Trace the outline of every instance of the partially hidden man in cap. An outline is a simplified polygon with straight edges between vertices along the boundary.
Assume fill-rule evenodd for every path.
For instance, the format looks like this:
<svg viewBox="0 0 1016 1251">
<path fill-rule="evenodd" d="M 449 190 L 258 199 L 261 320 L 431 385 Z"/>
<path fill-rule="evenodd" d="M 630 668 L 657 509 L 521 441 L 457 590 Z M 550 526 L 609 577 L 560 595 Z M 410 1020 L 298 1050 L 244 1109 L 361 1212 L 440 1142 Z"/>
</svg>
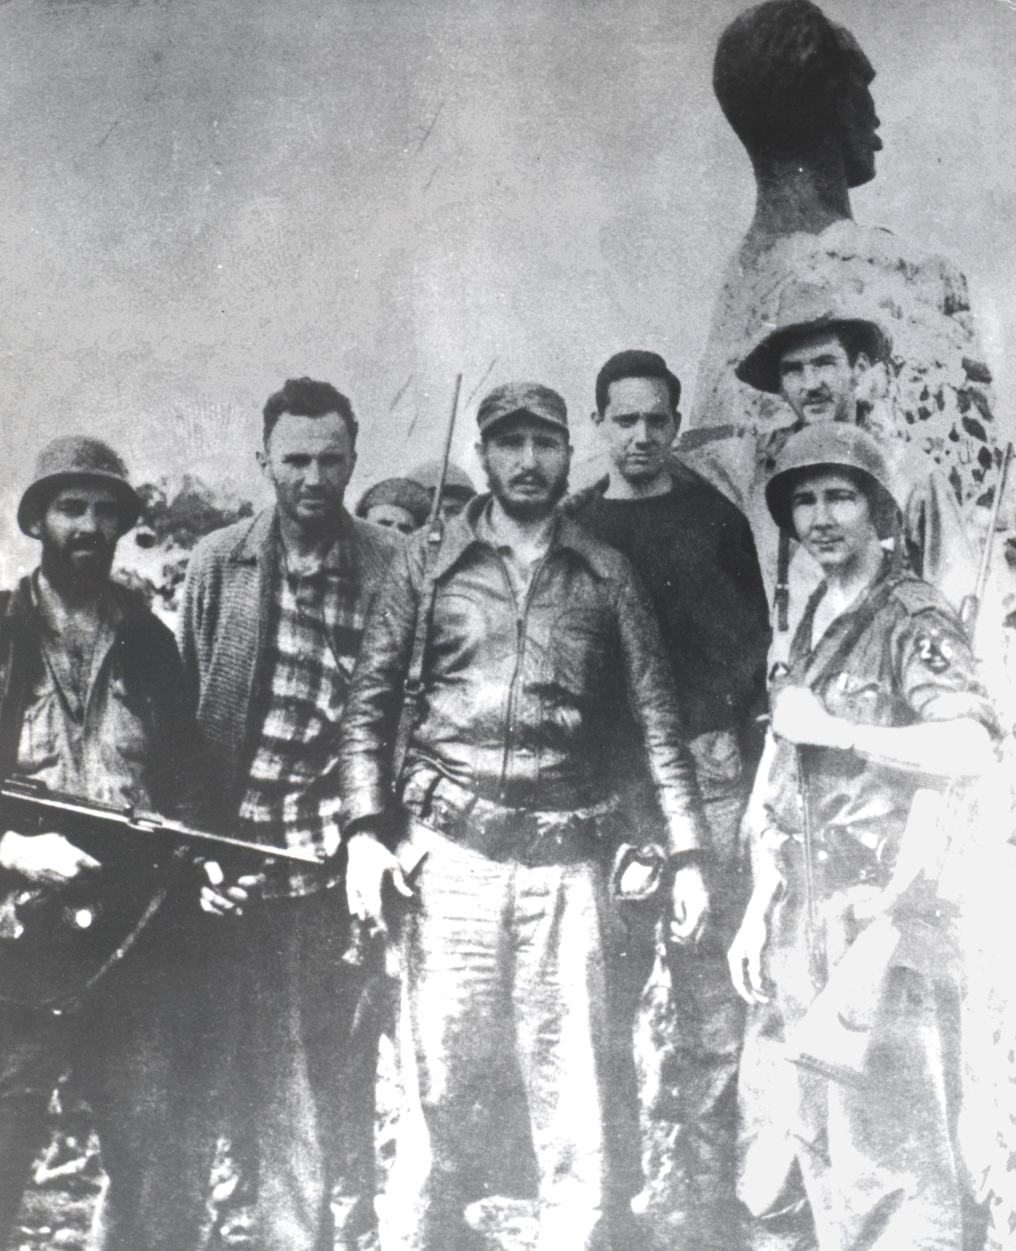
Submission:
<svg viewBox="0 0 1016 1251">
<path fill-rule="evenodd" d="M 462 1211 L 475 1198 L 474 1170 L 490 1146 L 471 1137 L 472 1110 L 503 1054 L 514 1055 L 523 1079 L 537 1165 L 540 1251 L 610 1247 L 614 1198 L 607 1137 L 615 1115 L 605 964 L 612 941 L 607 890 L 616 789 L 612 766 L 614 729 L 624 707 L 634 709 L 661 813 L 671 873 L 671 926 L 678 941 L 698 934 L 708 907 L 699 860 L 705 834 L 694 774 L 659 628 L 626 560 L 555 509 L 565 493 L 571 453 L 565 402 L 545 386 L 519 382 L 495 388 L 478 407 L 479 453 L 491 488 L 448 525 L 432 570 L 435 591 L 416 718 L 401 774 L 392 777 L 392 743 L 424 589 L 427 545 L 418 536 L 395 561 L 370 617 L 343 722 L 340 767 L 350 906 L 354 913 L 378 919 L 382 877 L 413 893 L 405 922 L 402 1068 L 408 1087 L 391 1187 L 382 1218 L 382 1246 L 450 1251 L 470 1245 Z"/>
<path fill-rule="evenodd" d="M 389 478 L 376 483 L 366 490 L 357 504 L 355 515 L 382 527 L 394 529 L 403 534 L 410 534 L 425 524 L 431 507 L 432 494 L 417 482 L 409 478 Z"/>
<path fill-rule="evenodd" d="M 790 282 L 781 294 L 776 319 L 737 365 L 737 378 L 761 392 L 780 396 L 794 413 L 795 425 L 774 435 L 762 452 L 756 474 L 756 494 L 761 494 L 780 447 L 796 429 L 828 421 L 860 425 L 881 442 L 901 505 L 900 541 L 906 560 L 917 574 L 937 587 L 957 612 L 975 587 L 976 562 L 954 491 L 932 458 L 893 434 L 893 425 L 878 397 L 893 347 L 887 330 L 862 302 L 839 295 L 821 285 Z M 785 530 L 777 543 L 759 542 L 760 551 L 769 554 L 768 575 L 774 592 L 776 643 L 774 654 L 782 656 L 788 636 L 818 578 L 818 569 L 807 557 L 795 559 L 796 543 Z"/>
<path fill-rule="evenodd" d="M 449 463 L 446 470 L 442 493 L 440 512 L 442 518 L 446 521 L 460 514 L 469 502 L 476 494 L 476 490 L 467 473 L 454 463 Z M 432 502 L 440 478 L 442 465 L 440 461 L 431 460 L 417 466 L 408 474 L 408 478 L 423 487 Z"/>
<path fill-rule="evenodd" d="M 955 1147 L 959 992 L 954 945 L 936 891 L 942 832 L 948 833 L 948 807 L 939 793 L 991 768 L 995 717 L 980 684 L 962 625 L 940 594 L 881 546 L 898 521 L 891 474 L 883 451 L 866 433 L 847 423 L 825 423 L 800 431 L 784 447 L 765 493 L 772 518 L 816 559 L 824 575 L 797 625 L 786 665 L 774 680 L 771 729 L 746 820 L 754 874 L 753 895 L 729 957 L 734 983 L 751 1006 L 740 1074 L 741 1144 L 740 1197 L 748 1209 L 751 1246 L 841 1248 L 961 1248 L 964 1244 L 961 1193 Z"/>
<path fill-rule="evenodd" d="M 189 1032 L 185 900 L 193 891 L 172 881 L 172 858 L 152 875 L 150 863 L 134 860 L 127 845 L 80 848 L 71 824 L 9 829 L 7 818 L 0 841 L 0 939 L 8 965 L 34 950 L 33 913 L 44 916 L 53 962 L 88 970 L 81 945 L 106 908 L 134 905 L 135 874 L 145 874 L 153 902 L 163 888 L 171 892 L 120 961 L 114 957 L 94 984 L 54 1006 L 20 1006 L 0 987 L 0 1241 L 8 1242 L 32 1158 L 46 1140 L 48 1099 L 69 1066 L 73 1095 L 89 1101 L 109 1181 L 94 1217 L 91 1247 L 168 1251 L 195 1244 L 204 1218 L 203 1189 L 209 1161 L 187 1151 L 184 1063 L 175 1043 Z M 182 816 L 191 780 L 193 729 L 182 702 L 182 673 L 172 635 L 132 592 L 110 579 L 117 542 L 135 523 L 142 508 L 120 456 L 98 439 L 71 434 L 45 446 L 17 511 L 18 524 L 42 546 L 39 566 L 0 601 L 0 776 L 20 775 L 38 787 L 104 804 Z"/>
<path fill-rule="evenodd" d="M 682 1212 L 682 1233 L 704 1248 L 730 1246 L 727 1218 L 732 1210 L 737 1064 L 743 1026 L 743 1007 L 727 977 L 726 952 L 740 919 L 738 831 L 762 743 L 755 717 L 765 708 L 766 659 L 770 638 L 767 601 L 749 522 L 720 491 L 682 463 L 672 451 L 680 420 L 681 383 L 656 352 L 628 349 L 611 356 L 596 376 L 594 421 L 609 459 L 609 476 L 567 502 L 576 521 L 628 558 L 650 596 L 680 699 L 710 834 L 709 865 L 715 892 L 711 926 L 696 949 L 665 942 L 666 960 L 657 968 L 640 1028 L 652 1031 L 654 1047 L 643 1049 L 646 1150 L 671 1153 L 680 1161 L 681 1194 L 658 1198 Z M 626 764 L 630 781 L 625 801 L 634 836 L 650 842 L 659 823 L 651 779 L 635 758 Z M 642 908 L 632 908 L 629 962 L 634 965 L 619 980 L 634 1009 L 652 968 L 655 943 L 651 927 L 637 924 Z M 621 752 L 629 740 L 622 722 L 616 729 L 616 751 Z M 680 1106 L 679 1118 L 667 1117 L 663 1106 Z M 659 1011 L 659 996 L 666 997 L 668 1011 Z M 640 1189 L 637 1169 L 631 1188 Z"/>
<path fill-rule="evenodd" d="M 232 1059 L 232 1117 L 251 1154 L 257 1189 L 256 1244 L 260 1251 L 320 1251 L 336 1242 L 349 1247 L 373 1224 L 373 1108 L 378 1016 L 363 999 L 371 964 L 356 960 L 345 899 L 338 816 L 343 797 L 337 776 L 338 728 L 367 610 L 402 536 L 348 514 L 343 497 L 355 466 L 358 425 L 350 401 L 328 381 L 291 379 L 265 402 L 259 463 L 275 502 L 256 516 L 209 535 L 196 547 L 187 570 L 178 639 L 209 778 L 206 819 L 214 828 L 320 859 L 318 868 L 274 860 L 260 873 L 242 873 L 210 861 L 201 904 L 218 915 L 206 982 L 219 987 L 214 1046 Z"/>
</svg>

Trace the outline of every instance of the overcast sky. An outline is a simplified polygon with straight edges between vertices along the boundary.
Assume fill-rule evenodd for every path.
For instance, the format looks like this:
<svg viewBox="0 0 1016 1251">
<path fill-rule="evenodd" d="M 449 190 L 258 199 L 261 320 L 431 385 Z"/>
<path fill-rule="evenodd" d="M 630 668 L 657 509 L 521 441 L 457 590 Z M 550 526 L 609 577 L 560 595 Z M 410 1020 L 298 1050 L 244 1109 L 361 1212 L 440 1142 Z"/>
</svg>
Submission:
<svg viewBox="0 0 1016 1251">
<path fill-rule="evenodd" d="M 0 5 L 3 231 L 0 273 L 5 520 L 41 441 L 63 430 L 97 431 L 122 448 L 139 480 L 188 468 L 251 492 L 260 406 L 288 375 L 331 379 L 352 397 L 364 431 L 355 490 L 437 452 L 456 370 L 465 373 L 464 396 L 510 378 L 531 377 L 561 390 L 571 410 L 580 455 L 588 456 L 593 376 L 605 356 L 626 345 L 660 349 L 691 387 L 723 265 L 747 227 L 754 201 L 749 164 L 711 95 L 711 61 L 718 33 L 745 4 L 729 0 L 10 0 Z M 1011 422 L 1016 365 L 1005 361 L 1016 329 L 1016 7 L 1003 0 L 830 0 L 825 12 L 852 30 L 878 70 L 873 89 L 885 143 L 876 180 L 854 194 L 854 216 L 954 258 L 968 274 L 985 352 L 999 379 L 999 407 Z M 470 470 L 476 396 L 463 412 L 455 451 Z"/>
</svg>

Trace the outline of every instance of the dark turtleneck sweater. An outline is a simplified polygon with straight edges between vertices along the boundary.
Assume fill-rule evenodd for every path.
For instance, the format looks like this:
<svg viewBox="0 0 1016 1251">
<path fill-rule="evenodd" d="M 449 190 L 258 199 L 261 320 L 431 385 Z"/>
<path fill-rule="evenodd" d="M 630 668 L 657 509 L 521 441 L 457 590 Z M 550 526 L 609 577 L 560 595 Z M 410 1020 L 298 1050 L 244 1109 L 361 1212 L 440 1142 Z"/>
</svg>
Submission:
<svg viewBox="0 0 1016 1251">
<path fill-rule="evenodd" d="M 766 660 L 770 638 L 768 606 L 750 527 L 742 513 L 712 485 L 676 460 L 671 463 L 672 487 L 665 495 L 633 500 L 604 498 L 606 480 L 572 498 L 565 507 L 579 523 L 627 557 L 641 579 L 655 607 L 681 699 L 689 739 L 710 730 L 735 729 L 742 737 L 764 701 Z"/>
</svg>

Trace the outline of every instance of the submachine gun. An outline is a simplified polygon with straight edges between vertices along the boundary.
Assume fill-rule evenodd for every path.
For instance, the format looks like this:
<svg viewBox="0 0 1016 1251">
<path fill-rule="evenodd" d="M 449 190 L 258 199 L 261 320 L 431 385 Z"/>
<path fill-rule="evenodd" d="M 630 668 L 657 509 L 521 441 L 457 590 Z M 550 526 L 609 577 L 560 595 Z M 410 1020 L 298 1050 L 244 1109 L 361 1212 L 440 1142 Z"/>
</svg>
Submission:
<svg viewBox="0 0 1016 1251">
<path fill-rule="evenodd" d="M 12 777 L 0 783 L 0 828 L 26 834 L 59 831 L 76 847 L 100 861 L 101 868 L 63 886 L 39 886 L 0 880 L 0 1002 L 24 1007 L 58 1009 L 83 995 L 126 955 L 153 918 L 194 851 L 241 862 L 271 858 L 314 865 L 322 863 L 314 853 L 267 845 L 195 828 L 129 807 L 117 807 L 54 791 L 35 779 Z"/>
</svg>

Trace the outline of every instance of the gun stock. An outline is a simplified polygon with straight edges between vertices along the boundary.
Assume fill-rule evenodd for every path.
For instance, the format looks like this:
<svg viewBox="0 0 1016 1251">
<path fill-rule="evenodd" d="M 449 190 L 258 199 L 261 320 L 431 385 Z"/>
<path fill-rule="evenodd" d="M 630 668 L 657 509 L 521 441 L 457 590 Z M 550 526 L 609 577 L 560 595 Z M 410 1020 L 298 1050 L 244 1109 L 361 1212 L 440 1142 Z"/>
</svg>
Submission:
<svg viewBox="0 0 1016 1251">
<path fill-rule="evenodd" d="M 791 1062 L 844 1084 L 862 1086 L 866 1080 L 866 1064 L 874 1025 L 885 982 L 902 935 L 890 917 L 884 916 L 873 921 L 857 938 L 832 970 L 825 987 L 815 998 L 803 1017 L 786 1037 L 786 1056 Z"/>
</svg>

